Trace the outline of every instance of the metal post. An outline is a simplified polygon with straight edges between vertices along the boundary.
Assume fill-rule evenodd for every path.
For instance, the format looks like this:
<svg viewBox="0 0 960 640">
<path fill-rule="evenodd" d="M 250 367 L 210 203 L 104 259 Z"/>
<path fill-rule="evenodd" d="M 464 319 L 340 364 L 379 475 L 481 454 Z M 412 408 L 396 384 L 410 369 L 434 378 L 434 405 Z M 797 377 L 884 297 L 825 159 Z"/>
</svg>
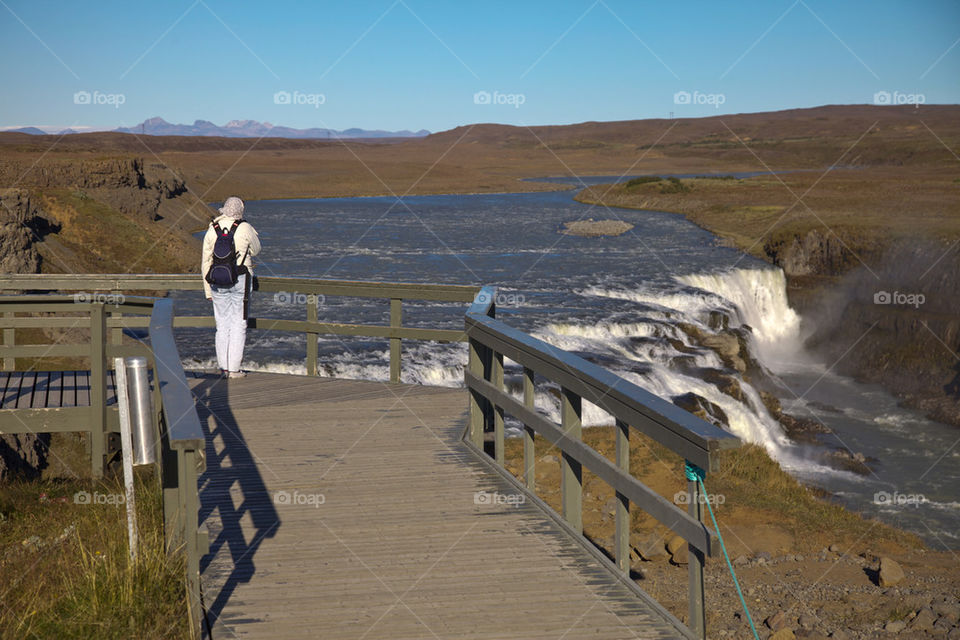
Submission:
<svg viewBox="0 0 960 640">
<path fill-rule="evenodd" d="M 153 411 L 151 400 L 151 391 L 148 376 L 148 366 L 147 359 L 143 357 L 131 357 L 126 359 L 125 364 L 132 430 L 133 464 L 138 465 L 152 464 L 156 462 L 158 445 L 154 423 Z"/>
<path fill-rule="evenodd" d="M 106 411 L 106 360 L 105 356 L 106 338 L 106 319 L 103 303 L 93 303 L 91 307 L 90 323 L 91 331 L 90 360 L 91 364 L 90 385 L 90 444 L 92 476 L 99 479 L 103 475 L 107 418 Z"/>
<path fill-rule="evenodd" d="M 561 470 L 561 488 L 563 517 L 573 528 L 577 533 L 582 534 L 582 471 L 581 464 L 566 453 L 562 451 Z M 582 404 L 580 396 L 563 387 L 561 394 L 561 422 L 565 437 L 572 440 L 580 440 L 582 429 L 581 417 L 582 411 Z"/>
<path fill-rule="evenodd" d="M 498 406 L 493 406 L 494 426 L 494 457 L 496 462 L 503 467 L 504 464 L 504 412 L 502 407 Z M 491 376 L 493 385 L 500 391 L 504 391 L 504 374 L 503 355 L 499 353 L 493 353 L 492 358 L 492 372 Z"/>
<path fill-rule="evenodd" d="M 316 376 L 318 372 L 318 333 L 308 331 L 306 334 L 306 367 L 308 376 Z M 306 304 L 306 310 L 307 322 L 318 322 L 318 300 L 317 296 L 311 294 L 308 298 Z"/>
<path fill-rule="evenodd" d="M 137 548 L 138 544 L 135 493 L 133 469 L 133 451 L 134 447 L 131 421 L 130 401 L 128 390 L 127 371 L 125 367 L 123 358 L 114 358 L 114 365 L 121 440 L 121 452 L 125 491 L 125 505 L 127 517 L 129 552 L 131 560 L 136 561 L 138 555 Z"/>
<path fill-rule="evenodd" d="M 619 569 L 625 573 L 629 574 L 630 568 L 630 503 L 628 497 L 616 491 L 615 534 L 616 562 Z M 630 475 L 629 425 L 618 419 L 615 426 L 616 443 L 615 448 L 616 466 L 626 475 Z"/>
<path fill-rule="evenodd" d="M 401 364 L 401 338 L 390 338 L 390 380 L 395 383 L 400 382 Z M 402 299 L 395 298 L 391 298 L 390 305 L 390 324 L 391 328 L 400 328 L 402 325 Z"/>
<path fill-rule="evenodd" d="M 535 449 L 534 432 L 532 428 L 524 425 L 524 478 L 526 487 L 534 492 L 536 483 L 535 472 Z M 524 407 L 533 410 L 535 406 L 534 370 L 524 367 L 523 376 Z"/>
<path fill-rule="evenodd" d="M 688 543 L 689 589 L 689 627 L 695 637 L 705 640 L 706 636 L 704 583 L 704 554 L 693 545 Z M 701 495 L 698 481 L 688 481 L 688 488 L 689 504 L 688 511 L 691 516 L 702 522 L 703 518 L 703 509 L 702 500 L 706 498 Z"/>
</svg>

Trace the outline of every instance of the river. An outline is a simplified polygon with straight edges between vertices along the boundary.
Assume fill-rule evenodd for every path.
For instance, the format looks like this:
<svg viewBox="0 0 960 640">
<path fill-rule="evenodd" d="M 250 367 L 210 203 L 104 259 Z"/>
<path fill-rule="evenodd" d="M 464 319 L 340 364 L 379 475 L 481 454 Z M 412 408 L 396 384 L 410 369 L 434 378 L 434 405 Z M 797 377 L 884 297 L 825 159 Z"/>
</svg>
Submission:
<svg viewBox="0 0 960 640">
<path fill-rule="evenodd" d="M 247 217 L 258 230 L 264 249 L 256 265 L 259 275 L 460 284 L 489 284 L 499 286 L 498 317 L 554 345 L 579 353 L 669 400 L 691 392 L 706 400 L 728 429 L 748 441 L 760 444 L 789 472 L 807 484 L 827 489 L 843 506 L 914 532 L 936 547 L 960 548 L 960 452 L 954 448 L 960 432 L 902 407 L 884 390 L 833 374 L 830 363 L 819 362 L 802 347 L 810 328 L 788 305 L 785 280 L 781 270 L 719 243 L 715 237 L 674 213 L 594 207 L 575 202 L 569 190 L 536 193 L 282 200 L 247 202 Z M 820 462 L 824 447 L 793 443 L 761 400 L 759 385 L 750 384 L 703 342 L 732 331 L 742 334 L 767 386 L 781 401 L 786 412 L 823 423 L 832 433 L 819 436 L 826 445 L 841 446 L 867 457 L 867 475 L 836 470 Z M 322 375 L 385 380 L 389 374 L 387 344 L 379 339 L 320 337 Z M 450 386 L 462 385 L 465 346 L 404 342 L 403 382 Z M 255 330 L 249 333 L 245 369 L 304 373 L 304 336 Z M 333 298 L 321 301 L 321 321 L 389 324 L 389 306 L 379 301 Z M 404 325 L 462 328 L 462 305 L 404 302 Z M 181 328 L 177 338 L 186 367 L 216 368 L 210 332 Z M 557 233 L 564 221 L 617 218 L 635 226 L 620 237 L 584 238 Z M 254 294 L 252 315 L 304 319 L 303 306 L 292 294 Z M 208 305 L 197 292 L 176 294 L 178 314 L 210 313 Z M 610 424 L 609 416 L 585 402 L 584 425 Z M 552 394 L 538 393 L 538 408 L 558 420 Z M 577 185 L 610 182 L 621 177 L 603 176 L 580 179 Z M 561 188 L 570 189 L 572 178 L 549 178 Z M 517 371 L 508 364 L 507 375 L 518 392 Z M 729 393 L 731 377 L 741 389 L 736 398 Z"/>
</svg>

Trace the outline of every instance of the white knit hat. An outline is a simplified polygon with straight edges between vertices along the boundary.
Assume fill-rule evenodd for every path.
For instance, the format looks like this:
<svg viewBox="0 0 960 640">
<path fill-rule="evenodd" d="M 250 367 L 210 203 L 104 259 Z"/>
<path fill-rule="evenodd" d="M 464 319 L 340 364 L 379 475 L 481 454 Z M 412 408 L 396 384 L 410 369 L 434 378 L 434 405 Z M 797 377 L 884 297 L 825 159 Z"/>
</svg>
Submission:
<svg viewBox="0 0 960 640">
<path fill-rule="evenodd" d="M 225 200 L 224 204 L 218 211 L 223 215 L 238 220 L 242 219 L 244 211 L 244 203 L 240 198 L 232 196 Z"/>
</svg>

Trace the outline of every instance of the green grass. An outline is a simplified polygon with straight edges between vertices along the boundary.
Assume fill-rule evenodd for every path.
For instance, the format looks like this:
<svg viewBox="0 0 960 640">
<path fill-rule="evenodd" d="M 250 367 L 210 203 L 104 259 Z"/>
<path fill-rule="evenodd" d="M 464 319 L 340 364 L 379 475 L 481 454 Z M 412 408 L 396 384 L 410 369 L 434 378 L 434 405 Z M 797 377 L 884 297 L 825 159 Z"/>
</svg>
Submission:
<svg viewBox="0 0 960 640">
<path fill-rule="evenodd" d="M 0 584 L 4 585 L 0 611 L 0 638 L 95 638 L 99 639 L 154 638 L 179 638 L 189 636 L 184 580 L 184 566 L 179 554 L 168 556 L 163 544 L 161 491 L 153 475 L 137 478 L 137 507 L 140 555 L 135 563 L 129 558 L 125 507 L 117 504 L 77 504 L 74 497 L 78 491 L 114 496 L 123 494 L 121 483 L 114 479 L 96 483 L 76 481 L 9 482 L 0 489 Z"/>
<path fill-rule="evenodd" d="M 628 181 L 624 185 L 626 189 L 630 189 L 635 188 L 641 185 L 659 182 L 663 180 L 660 176 L 641 176 L 640 177 L 634 178 Z"/>
</svg>

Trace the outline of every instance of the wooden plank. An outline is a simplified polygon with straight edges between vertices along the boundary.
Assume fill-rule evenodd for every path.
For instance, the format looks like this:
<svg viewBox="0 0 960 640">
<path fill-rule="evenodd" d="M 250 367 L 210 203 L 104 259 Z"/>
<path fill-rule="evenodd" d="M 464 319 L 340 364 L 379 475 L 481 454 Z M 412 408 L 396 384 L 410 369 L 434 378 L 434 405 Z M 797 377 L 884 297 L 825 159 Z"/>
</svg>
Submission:
<svg viewBox="0 0 960 640">
<path fill-rule="evenodd" d="M 61 406 L 66 407 L 72 407 L 77 406 L 78 382 L 78 372 L 74 371 L 65 371 L 63 374 L 63 391 L 61 399 Z"/>
<path fill-rule="evenodd" d="M 50 408 L 63 407 L 63 394 L 64 376 L 65 372 L 61 371 L 52 371 L 50 377 L 50 384 L 46 406 Z"/>
<path fill-rule="evenodd" d="M 0 372 L 0 409 L 4 408 L 7 396 L 7 390 L 10 384 L 19 384 L 19 382 L 17 374 L 10 372 Z"/>
<path fill-rule="evenodd" d="M 46 408 L 47 406 L 50 384 L 50 376 L 51 372 L 38 372 L 34 387 L 33 397 L 30 408 Z"/>
<path fill-rule="evenodd" d="M 60 408 L 28 409 L 0 409 L 0 432 L 19 433 L 28 431 L 63 432 L 74 432 L 87 430 L 89 421 L 89 409 L 85 407 L 58 407 Z"/>
<path fill-rule="evenodd" d="M 19 392 L 16 400 L 16 404 L 15 408 L 19 409 L 26 408 L 30 408 L 32 402 L 34 387 L 37 377 L 37 372 L 29 371 L 31 372 L 25 372 L 22 376 Z"/>
<path fill-rule="evenodd" d="M 76 402 L 75 406 L 90 406 L 90 371 L 76 371 L 77 378 L 76 391 Z"/>
</svg>

